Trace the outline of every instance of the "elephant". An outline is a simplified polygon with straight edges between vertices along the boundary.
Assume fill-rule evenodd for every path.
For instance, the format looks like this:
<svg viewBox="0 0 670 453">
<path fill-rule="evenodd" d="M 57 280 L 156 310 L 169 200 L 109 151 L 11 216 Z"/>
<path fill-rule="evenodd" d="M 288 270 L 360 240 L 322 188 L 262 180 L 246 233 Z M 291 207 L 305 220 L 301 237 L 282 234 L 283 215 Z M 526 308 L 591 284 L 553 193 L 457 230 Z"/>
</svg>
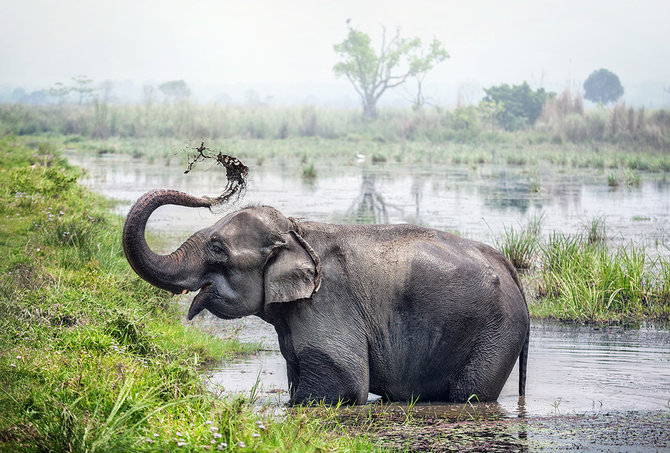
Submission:
<svg viewBox="0 0 670 453">
<path fill-rule="evenodd" d="M 360 225 L 339 225 L 286 217 L 274 208 L 262 205 L 250 206 L 226 214 L 212 226 L 196 232 L 172 253 L 163 256 L 152 251 L 145 240 L 146 223 L 154 209 L 166 204 L 194 207 L 211 207 L 212 199 L 169 189 L 155 189 L 141 196 L 129 211 L 123 227 L 123 250 L 134 272 L 153 285 L 176 294 L 200 290 L 189 305 L 188 321 L 204 309 L 225 320 L 255 315 L 274 326 L 286 364 L 291 405 L 321 402 L 328 404 L 366 404 L 369 392 L 379 395 L 386 401 L 417 401 L 465 402 L 475 394 L 480 401 L 495 401 L 519 357 L 519 394 L 524 396 L 530 327 L 528 307 L 517 272 L 503 254 L 488 245 L 438 230 L 408 224 Z"/>
</svg>

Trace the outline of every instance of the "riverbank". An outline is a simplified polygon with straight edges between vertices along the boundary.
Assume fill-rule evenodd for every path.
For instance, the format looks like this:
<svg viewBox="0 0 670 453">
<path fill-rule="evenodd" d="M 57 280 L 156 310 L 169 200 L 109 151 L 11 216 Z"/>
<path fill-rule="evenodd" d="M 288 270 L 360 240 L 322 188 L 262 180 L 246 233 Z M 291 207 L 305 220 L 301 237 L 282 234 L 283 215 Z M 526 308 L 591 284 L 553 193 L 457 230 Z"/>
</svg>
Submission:
<svg viewBox="0 0 670 453">
<path fill-rule="evenodd" d="M 121 218 L 109 214 L 110 202 L 78 185 L 79 170 L 68 165 L 47 141 L 34 149 L 6 136 L 0 140 L 0 251 L 4 258 L 0 263 L 0 388 L 0 450 L 9 451 L 131 451 L 224 449 L 281 450 L 315 451 L 327 447 L 333 450 L 371 449 L 371 444 L 363 437 L 350 437 L 329 420 L 290 416 L 271 420 L 254 411 L 248 398 L 221 398 L 207 390 L 201 371 L 206 364 L 255 352 L 259 345 L 209 336 L 183 324 L 169 294 L 144 283 L 129 269 L 120 244 Z"/>
</svg>

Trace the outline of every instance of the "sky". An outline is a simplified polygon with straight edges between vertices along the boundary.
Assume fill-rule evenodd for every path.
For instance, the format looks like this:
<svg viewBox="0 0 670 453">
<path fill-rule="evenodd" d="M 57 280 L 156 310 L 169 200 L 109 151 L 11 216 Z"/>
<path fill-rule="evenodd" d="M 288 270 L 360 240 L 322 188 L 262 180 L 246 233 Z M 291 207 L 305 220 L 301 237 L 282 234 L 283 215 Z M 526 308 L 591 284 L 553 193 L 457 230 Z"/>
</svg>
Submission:
<svg viewBox="0 0 670 453">
<path fill-rule="evenodd" d="M 0 86 L 21 86 L 31 89 L 47 88 L 83 73 L 98 83 L 104 80 L 132 82 L 138 86 L 182 78 L 201 97 L 224 92 L 233 96 L 252 88 L 262 96 L 278 99 L 357 97 L 347 81 L 335 77 L 332 69 L 338 58 L 332 47 L 347 36 L 346 20 L 379 42 L 383 26 L 390 32 L 399 27 L 403 36 L 417 36 L 427 41 L 437 37 L 451 56 L 427 77 L 427 94 L 445 104 L 455 103 L 459 92 L 465 98 L 484 87 L 503 83 L 518 84 L 524 82 L 554 91 L 579 90 L 591 71 L 605 67 L 619 76 L 629 98 L 634 98 L 644 91 L 652 106 L 670 102 L 670 94 L 662 89 L 670 85 L 670 36 L 667 32 L 670 12 L 670 0 L 536 0 L 532 1 L 452 0 L 373 1 L 363 0 L 217 0 L 95 0 L 3 0 L 0 21 Z"/>
</svg>

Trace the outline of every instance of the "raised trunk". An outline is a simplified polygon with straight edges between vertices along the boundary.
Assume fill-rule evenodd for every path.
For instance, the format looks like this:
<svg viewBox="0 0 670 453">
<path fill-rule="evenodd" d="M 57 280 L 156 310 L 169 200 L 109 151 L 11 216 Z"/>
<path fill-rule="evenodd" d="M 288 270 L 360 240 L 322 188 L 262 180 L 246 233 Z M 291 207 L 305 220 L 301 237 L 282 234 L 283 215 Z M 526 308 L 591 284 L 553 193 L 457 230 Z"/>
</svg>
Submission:
<svg viewBox="0 0 670 453">
<path fill-rule="evenodd" d="M 138 199 L 129 212 L 124 225 L 122 239 L 124 251 L 128 261 L 135 272 L 141 277 L 153 285 L 172 292 L 177 293 L 199 289 L 201 274 L 198 263 L 202 248 L 200 234 L 196 233 L 192 236 L 174 252 L 168 255 L 159 255 L 153 252 L 148 245 L 145 238 L 145 232 L 146 224 L 151 214 L 159 207 L 166 204 L 170 204 L 191 207 L 210 207 L 213 201 L 207 197 L 195 197 L 175 190 L 163 189 L 158 189 L 148 192 Z"/>
</svg>

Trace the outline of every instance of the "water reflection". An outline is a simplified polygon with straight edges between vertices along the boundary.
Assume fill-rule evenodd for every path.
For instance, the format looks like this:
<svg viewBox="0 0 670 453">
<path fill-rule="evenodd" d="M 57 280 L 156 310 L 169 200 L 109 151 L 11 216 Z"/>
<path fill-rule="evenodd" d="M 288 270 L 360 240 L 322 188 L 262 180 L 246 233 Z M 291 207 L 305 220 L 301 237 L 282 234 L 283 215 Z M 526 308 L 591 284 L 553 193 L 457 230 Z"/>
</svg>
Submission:
<svg viewBox="0 0 670 453">
<path fill-rule="evenodd" d="M 385 201 L 381 194 L 375 188 L 376 175 L 374 174 L 364 174 L 362 178 L 362 182 L 359 196 L 353 202 L 346 214 L 346 218 L 353 223 L 374 224 L 382 224 L 389 223 L 389 217 Z"/>
</svg>

